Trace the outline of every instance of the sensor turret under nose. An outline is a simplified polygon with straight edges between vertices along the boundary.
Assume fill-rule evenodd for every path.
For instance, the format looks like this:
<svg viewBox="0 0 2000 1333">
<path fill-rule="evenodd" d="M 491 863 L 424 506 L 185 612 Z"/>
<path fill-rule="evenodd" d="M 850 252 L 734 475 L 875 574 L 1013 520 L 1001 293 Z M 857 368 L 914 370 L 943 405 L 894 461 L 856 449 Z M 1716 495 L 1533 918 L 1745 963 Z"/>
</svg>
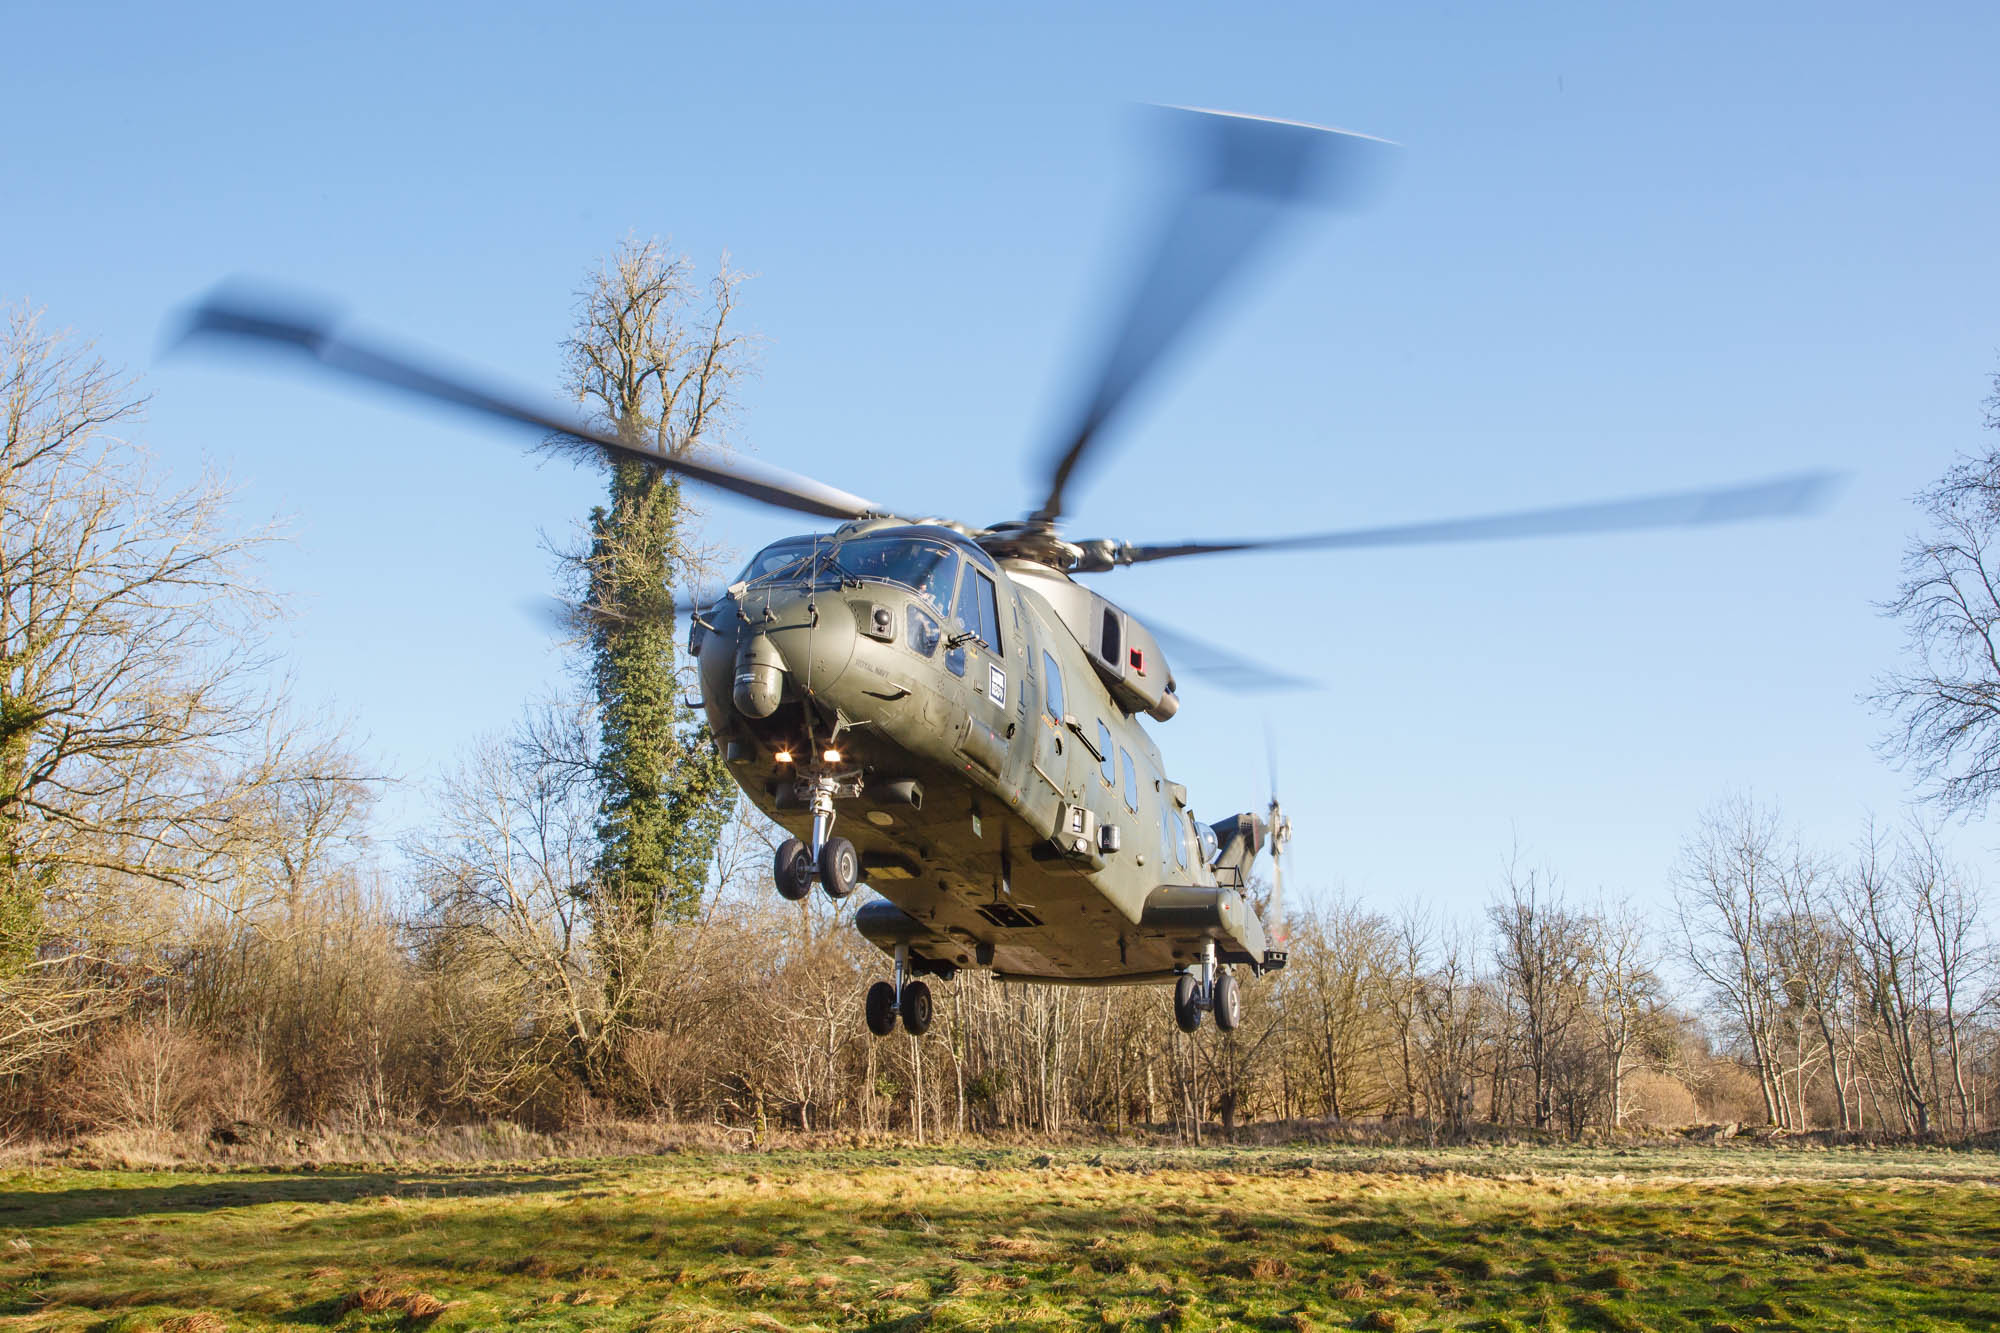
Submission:
<svg viewBox="0 0 2000 1333">
<path fill-rule="evenodd" d="M 743 716 L 760 721 L 773 715 L 782 703 L 788 687 L 797 694 L 818 695 L 833 686 L 847 670 L 854 653 L 857 634 L 855 618 L 842 595 L 825 589 L 783 587 L 754 591 L 743 597 L 740 606 L 742 624 L 735 650 L 730 696 L 734 709 Z"/>
</svg>

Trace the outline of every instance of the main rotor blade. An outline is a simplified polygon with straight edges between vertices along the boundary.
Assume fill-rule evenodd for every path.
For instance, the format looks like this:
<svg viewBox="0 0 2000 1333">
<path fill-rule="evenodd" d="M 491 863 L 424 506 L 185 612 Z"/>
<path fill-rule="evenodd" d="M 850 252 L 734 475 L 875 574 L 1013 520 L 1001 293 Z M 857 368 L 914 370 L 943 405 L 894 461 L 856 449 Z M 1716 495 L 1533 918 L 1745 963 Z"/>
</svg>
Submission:
<svg viewBox="0 0 2000 1333">
<path fill-rule="evenodd" d="M 1839 480 L 1839 474 L 1816 470 L 1746 486 L 1677 492 L 1617 501 L 1530 510 L 1487 516 L 1266 539 L 1148 544 L 1086 542 L 1083 573 L 1184 556 L 1267 550 L 1379 547 L 1494 540 L 1720 524 L 1809 513 L 1823 506 Z"/>
<path fill-rule="evenodd" d="M 452 372 L 427 366 L 412 356 L 338 334 L 326 315 L 275 299 L 234 296 L 218 291 L 205 298 L 190 314 L 175 344 L 212 339 L 233 339 L 296 352 L 336 373 L 595 445 L 615 456 L 640 460 L 680 476 L 780 508 L 838 520 L 870 517 L 882 511 L 870 502 L 805 477 L 738 461 L 727 464 L 662 453 L 477 384 Z"/>
<path fill-rule="evenodd" d="M 1049 490 L 1031 520 L 1051 523 L 1063 515 L 1066 489 L 1108 421 L 1257 249 L 1272 237 L 1288 206 L 1315 196 L 1332 205 L 1351 205 L 1364 192 L 1370 159 L 1389 146 L 1385 140 L 1310 125 L 1187 108 L 1163 108 L 1175 117 L 1179 153 L 1192 167 L 1179 202 L 1169 214 L 1111 340 L 1074 426 L 1060 439 L 1049 460 Z"/>
<path fill-rule="evenodd" d="M 1152 620 L 1144 620 L 1145 626 L 1165 652 L 1175 674 L 1198 675 L 1232 692 L 1247 693 L 1316 689 L 1321 688 L 1317 682 L 1288 674 L 1272 667 L 1237 656 L 1207 641 L 1177 630 L 1165 629 Z"/>
<path fill-rule="evenodd" d="M 520 609 L 554 637 L 567 637 L 588 625 L 620 626 L 638 623 L 640 618 L 589 603 L 580 603 L 552 595 L 524 598 L 519 604 Z M 721 597 L 723 593 L 710 589 L 700 589 L 690 593 L 675 592 L 673 618 L 675 622 L 683 621 L 705 610 Z"/>
</svg>

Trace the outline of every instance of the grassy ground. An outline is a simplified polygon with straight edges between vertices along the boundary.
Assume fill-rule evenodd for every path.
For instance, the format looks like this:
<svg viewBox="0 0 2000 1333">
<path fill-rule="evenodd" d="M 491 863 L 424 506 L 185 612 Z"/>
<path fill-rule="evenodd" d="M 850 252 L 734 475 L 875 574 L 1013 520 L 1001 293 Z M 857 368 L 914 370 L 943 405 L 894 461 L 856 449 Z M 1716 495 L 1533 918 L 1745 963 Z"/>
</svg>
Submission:
<svg viewBox="0 0 2000 1333">
<path fill-rule="evenodd" d="M 2000 1153 L 1863 1150 L 1720 1149 L 1647 1150 L 1511 1148 L 1452 1150 L 916 1150 L 677 1157 L 485 1167 L 127 1172 L 37 1168 L 0 1173 L 0 1328 L 192 1332 L 271 1327 L 641 1329 L 1255 1328 L 1700 1330 L 2000 1328 Z"/>
</svg>

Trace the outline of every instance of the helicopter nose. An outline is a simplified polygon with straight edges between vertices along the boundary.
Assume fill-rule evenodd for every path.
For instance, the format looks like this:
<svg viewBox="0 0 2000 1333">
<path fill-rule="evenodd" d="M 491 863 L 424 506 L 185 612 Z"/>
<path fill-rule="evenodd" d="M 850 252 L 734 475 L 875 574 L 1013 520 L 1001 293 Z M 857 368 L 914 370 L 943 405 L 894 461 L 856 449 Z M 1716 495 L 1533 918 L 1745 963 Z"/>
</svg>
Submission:
<svg viewBox="0 0 2000 1333">
<path fill-rule="evenodd" d="M 766 717 L 776 709 L 785 677 L 802 694 L 815 697 L 835 685 L 850 666 L 856 645 L 857 631 L 853 612 L 838 594 L 775 591 L 747 616 L 754 629 L 739 645 L 733 702 L 740 712 L 752 717 Z"/>
</svg>

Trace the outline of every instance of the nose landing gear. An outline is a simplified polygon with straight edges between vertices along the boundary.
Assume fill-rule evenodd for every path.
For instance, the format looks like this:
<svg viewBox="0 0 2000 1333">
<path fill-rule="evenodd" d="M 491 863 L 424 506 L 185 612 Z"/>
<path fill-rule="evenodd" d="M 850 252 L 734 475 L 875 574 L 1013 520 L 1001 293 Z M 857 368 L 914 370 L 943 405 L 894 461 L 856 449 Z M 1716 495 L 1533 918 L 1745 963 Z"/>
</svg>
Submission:
<svg viewBox="0 0 2000 1333">
<path fill-rule="evenodd" d="M 1200 1028 L 1204 1012 L 1213 1012 L 1217 1028 L 1225 1033 L 1239 1027 L 1241 1016 L 1240 987 L 1233 972 L 1219 969 L 1212 939 L 1203 943 L 1199 977 L 1191 971 L 1183 971 L 1177 976 L 1173 1003 L 1175 1019 L 1181 1030 L 1192 1033 Z"/>
<path fill-rule="evenodd" d="M 894 956 L 894 981 L 876 981 L 867 992 L 866 1001 L 867 1026 L 875 1036 L 887 1036 L 893 1031 L 899 1016 L 906 1030 L 913 1036 L 920 1036 L 931 1027 L 934 1014 L 932 998 L 927 984 L 917 979 L 905 980 L 908 963 L 908 945 L 897 945 Z"/>
<path fill-rule="evenodd" d="M 822 774 L 811 779 L 810 797 L 813 819 L 810 845 L 797 838 L 788 838 L 778 847 L 772 872 L 780 895 L 794 902 L 805 898 L 815 880 L 832 899 L 846 899 L 858 885 L 860 876 L 859 855 L 850 840 L 831 836 L 835 815 L 833 800 L 843 790 L 841 781 L 830 775 Z"/>
</svg>

